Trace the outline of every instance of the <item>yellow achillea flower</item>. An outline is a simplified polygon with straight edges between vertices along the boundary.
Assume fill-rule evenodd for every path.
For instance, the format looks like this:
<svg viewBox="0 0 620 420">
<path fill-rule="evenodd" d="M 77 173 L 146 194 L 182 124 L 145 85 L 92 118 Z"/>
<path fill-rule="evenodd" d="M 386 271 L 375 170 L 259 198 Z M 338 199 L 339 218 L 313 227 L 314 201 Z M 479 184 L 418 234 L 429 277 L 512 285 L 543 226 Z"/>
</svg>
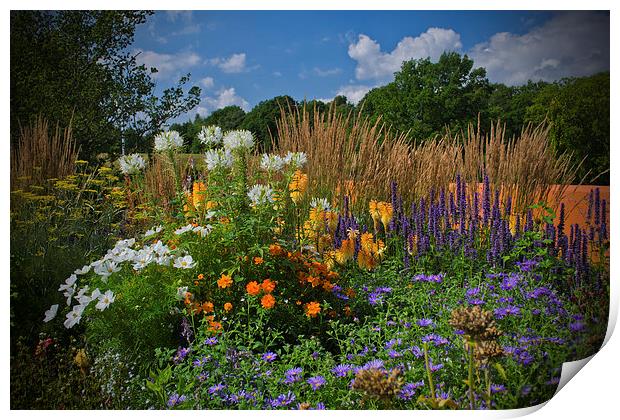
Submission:
<svg viewBox="0 0 620 420">
<path fill-rule="evenodd" d="M 300 170 L 296 170 L 291 181 L 289 185 L 290 196 L 292 200 L 297 205 L 301 199 L 307 188 L 308 181 L 308 177 L 305 173 L 304 175 Z"/>
</svg>

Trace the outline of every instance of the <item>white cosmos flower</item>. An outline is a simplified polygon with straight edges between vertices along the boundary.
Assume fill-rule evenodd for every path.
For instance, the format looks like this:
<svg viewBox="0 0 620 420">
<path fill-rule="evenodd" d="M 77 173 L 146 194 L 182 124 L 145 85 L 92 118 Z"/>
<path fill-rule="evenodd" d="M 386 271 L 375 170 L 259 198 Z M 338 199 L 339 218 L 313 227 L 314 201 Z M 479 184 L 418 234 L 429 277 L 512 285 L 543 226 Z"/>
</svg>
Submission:
<svg viewBox="0 0 620 420">
<path fill-rule="evenodd" d="M 101 294 L 100 290 L 97 288 L 92 292 L 91 296 L 91 300 L 93 300 L 98 299 Z"/>
<path fill-rule="evenodd" d="M 313 198 L 311 202 L 310 207 L 315 209 L 327 211 L 330 211 L 331 207 L 329 203 L 326 198 Z"/>
<path fill-rule="evenodd" d="M 169 255 L 161 255 L 156 258 L 155 261 L 158 265 L 165 266 L 169 266 L 172 259 L 173 258 Z"/>
<path fill-rule="evenodd" d="M 180 235 L 181 235 L 192 230 L 193 229 L 193 225 L 192 224 L 188 224 L 188 225 L 182 227 L 176 230 L 175 229 L 175 234 Z"/>
<path fill-rule="evenodd" d="M 95 273 L 99 275 L 103 278 L 106 279 L 112 274 L 116 272 L 120 271 L 121 267 L 119 267 L 115 261 L 105 260 L 102 264 L 94 268 Z"/>
<path fill-rule="evenodd" d="M 136 153 L 137 154 L 126 155 L 119 157 L 118 161 L 121 171 L 125 175 L 131 175 L 139 173 L 145 168 L 146 162 L 143 157 Z"/>
<path fill-rule="evenodd" d="M 273 191 L 270 187 L 266 185 L 256 184 L 250 190 L 247 195 L 251 201 L 254 206 L 271 203 L 274 202 Z"/>
<path fill-rule="evenodd" d="M 80 305 L 75 305 L 72 309 L 66 316 L 66 321 L 65 319 L 64 325 L 68 330 L 80 322 L 83 313 L 84 307 Z"/>
<path fill-rule="evenodd" d="M 246 130 L 234 130 L 226 133 L 223 139 L 224 148 L 228 150 L 245 149 L 251 149 L 254 145 L 254 140 L 253 136 L 251 132 Z"/>
<path fill-rule="evenodd" d="M 284 167 L 285 163 L 283 158 L 278 155 L 272 154 L 263 154 L 261 160 L 261 168 L 265 170 L 270 172 L 279 171 Z"/>
<path fill-rule="evenodd" d="M 158 226 L 153 228 L 146 231 L 144 235 L 144 238 L 154 235 L 157 233 L 159 233 L 163 228 L 164 227 L 160 225 Z"/>
<path fill-rule="evenodd" d="M 75 291 L 75 288 L 72 286 L 65 290 L 63 294 L 63 295 L 67 298 L 66 303 L 68 307 L 71 303 L 71 301 Z"/>
<path fill-rule="evenodd" d="M 208 146 L 216 146 L 221 144 L 223 135 L 220 126 L 203 126 L 198 134 L 198 138 L 201 143 Z"/>
<path fill-rule="evenodd" d="M 74 272 L 74 274 L 78 275 L 82 275 L 86 274 L 90 271 L 91 267 L 91 265 L 85 265 L 80 269 L 76 269 Z"/>
<path fill-rule="evenodd" d="M 288 152 L 284 159 L 283 159 L 285 163 L 296 169 L 301 168 L 305 165 L 307 161 L 307 155 L 303 152 Z"/>
<path fill-rule="evenodd" d="M 208 150 L 205 154 L 205 162 L 208 170 L 214 170 L 220 168 L 228 168 L 232 166 L 233 161 L 233 157 L 230 150 L 223 150 L 219 149 L 217 150 Z"/>
<path fill-rule="evenodd" d="M 55 304 L 51 306 L 49 310 L 45 311 L 45 317 L 43 321 L 46 323 L 50 321 L 56 317 L 59 305 L 57 304 Z"/>
<path fill-rule="evenodd" d="M 77 279 L 77 278 L 76 274 L 71 274 L 71 276 L 65 280 L 65 283 L 60 285 L 58 291 L 62 291 L 67 290 L 72 287 L 75 283 Z"/>
<path fill-rule="evenodd" d="M 101 311 L 105 310 L 110 304 L 114 302 L 115 298 L 113 293 L 111 290 L 107 290 L 104 294 L 99 296 L 99 301 L 96 305 L 96 308 Z"/>
<path fill-rule="evenodd" d="M 193 231 L 194 232 L 199 233 L 203 238 L 207 236 L 211 231 L 214 228 L 210 225 L 205 225 L 207 226 L 197 226 L 192 229 Z"/>
<path fill-rule="evenodd" d="M 187 255 L 182 257 L 178 257 L 174 262 L 173 266 L 176 268 L 189 269 L 194 268 L 195 264 L 191 255 Z"/>
<path fill-rule="evenodd" d="M 160 133 L 155 136 L 154 143 L 155 150 L 158 152 L 164 152 L 169 150 L 181 148 L 183 145 L 183 139 L 178 132 L 173 130 L 174 131 L 165 131 Z"/>
<path fill-rule="evenodd" d="M 142 249 L 135 254 L 134 259 L 133 269 L 138 271 L 144 268 L 153 261 L 153 252 L 149 249 Z"/>
</svg>

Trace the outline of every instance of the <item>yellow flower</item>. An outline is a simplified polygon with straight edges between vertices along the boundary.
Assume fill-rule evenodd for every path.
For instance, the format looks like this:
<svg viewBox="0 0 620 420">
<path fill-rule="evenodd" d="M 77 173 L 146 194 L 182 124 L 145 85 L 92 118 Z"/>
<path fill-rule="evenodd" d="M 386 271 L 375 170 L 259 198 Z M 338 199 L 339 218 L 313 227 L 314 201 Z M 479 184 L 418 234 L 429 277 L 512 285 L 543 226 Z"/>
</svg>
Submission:
<svg viewBox="0 0 620 420">
<path fill-rule="evenodd" d="M 226 302 L 224 305 L 224 310 L 227 312 L 231 311 L 233 307 L 233 306 L 230 302 Z"/>
<path fill-rule="evenodd" d="M 300 170 L 296 170 L 291 181 L 289 185 L 290 196 L 292 200 L 297 205 L 301 199 L 307 188 L 308 181 L 308 177 L 305 173 L 304 175 Z"/>
<path fill-rule="evenodd" d="M 198 181 L 193 183 L 192 194 L 192 201 L 193 205 L 196 209 L 200 209 L 200 208 L 206 199 L 206 186 L 204 182 Z"/>
<path fill-rule="evenodd" d="M 386 202 L 380 202 L 378 203 L 377 204 L 377 208 L 380 214 L 381 220 L 382 223 L 386 232 L 387 232 L 387 227 L 390 221 L 392 220 L 393 216 L 393 208 L 391 204 Z"/>
</svg>

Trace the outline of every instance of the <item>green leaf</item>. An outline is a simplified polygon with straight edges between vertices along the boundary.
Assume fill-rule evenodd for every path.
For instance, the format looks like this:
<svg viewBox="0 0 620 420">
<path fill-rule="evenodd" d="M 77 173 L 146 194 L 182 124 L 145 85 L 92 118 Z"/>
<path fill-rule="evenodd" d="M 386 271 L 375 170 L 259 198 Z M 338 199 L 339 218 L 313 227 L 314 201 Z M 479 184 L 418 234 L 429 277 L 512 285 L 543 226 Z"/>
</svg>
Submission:
<svg viewBox="0 0 620 420">
<path fill-rule="evenodd" d="M 502 365 L 498 362 L 494 364 L 494 366 L 495 368 L 504 381 L 507 381 L 508 379 L 505 371 Z"/>
</svg>

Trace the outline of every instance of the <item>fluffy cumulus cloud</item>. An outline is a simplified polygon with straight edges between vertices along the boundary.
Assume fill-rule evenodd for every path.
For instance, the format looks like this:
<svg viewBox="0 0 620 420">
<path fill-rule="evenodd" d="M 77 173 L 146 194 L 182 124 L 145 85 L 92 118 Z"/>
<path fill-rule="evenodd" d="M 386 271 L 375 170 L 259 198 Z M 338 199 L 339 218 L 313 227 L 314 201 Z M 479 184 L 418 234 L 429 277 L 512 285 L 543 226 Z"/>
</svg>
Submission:
<svg viewBox="0 0 620 420">
<path fill-rule="evenodd" d="M 200 80 L 200 84 L 205 88 L 208 89 L 212 88 L 214 85 L 214 79 L 211 77 L 205 77 Z"/>
<path fill-rule="evenodd" d="M 357 41 L 350 44 L 348 50 L 349 56 L 357 62 L 355 73 L 357 80 L 375 79 L 379 80 L 391 77 L 393 73 L 399 70 L 403 61 L 429 57 L 435 62 L 444 51 L 458 51 L 462 46 L 460 35 L 451 29 L 437 28 L 430 28 L 415 38 L 411 37 L 404 37 L 391 52 L 383 52 L 379 43 L 363 33 L 359 35 Z"/>
<path fill-rule="evenodd" d="M 209 64 L 216 66 L 226 73 L 239 73 L 243 72 L 247 70 L 246 65 L 246 53 L 236 53 L 227 58 L 221 58 L 219 57 L 208 60 Z"/>
<path fill-rule="evenodd" d="M 348 101 L 356 105 L 366 94 L 369 91 L 373 88 L 372 86 L 360 85 L 346 85 L 348 86 L 343 86 L 337 91 L 336 96 L 340 96 L 341 95 L 346 97 Z"/>
<path fill-rule="evenodd" d="M 174 78 L 182 74 L 187 73 L 190 68 L 200 64 L 201 60 L 200 56 L 192 52 L 180 52 L 173 54 L 158 53 L 153 51 L 136 50 L 138 64 L 144 64 L 148 69 L 154 67 L 158 69 L 157 73 L 153 74 L 154 79 L 164 80 Z"/>
<path fill-rule="evenodd" d="M 203 97 L 200 104 L 196 109 L 197 113 L 204 117 L 216 110 L 223 108 L 227 106 L 236 105 L 240 107 L 246 112 L 250 110 L 249 102 L 237 94 L 234 87 L 224 88 L 217 91 L 215 96 L 209 96 Z"/>
<path fill-rule="evenodd" d="M 493 35 L 488 41 L 475 45 L 469 53 L 476 66 L 485 67 L 490 80 L 511 85 L 521 84 L 531 80 L 551 81 L 570 76 L 584 76 L 609 69 L 610 62 L 609 53 L 610 44 L 609 31 L 609 15 L 602 13 L 567 12 L 556 15 L 544 24 L 522 35 L 518 35 L 504 32 Z"/>
</svg>

